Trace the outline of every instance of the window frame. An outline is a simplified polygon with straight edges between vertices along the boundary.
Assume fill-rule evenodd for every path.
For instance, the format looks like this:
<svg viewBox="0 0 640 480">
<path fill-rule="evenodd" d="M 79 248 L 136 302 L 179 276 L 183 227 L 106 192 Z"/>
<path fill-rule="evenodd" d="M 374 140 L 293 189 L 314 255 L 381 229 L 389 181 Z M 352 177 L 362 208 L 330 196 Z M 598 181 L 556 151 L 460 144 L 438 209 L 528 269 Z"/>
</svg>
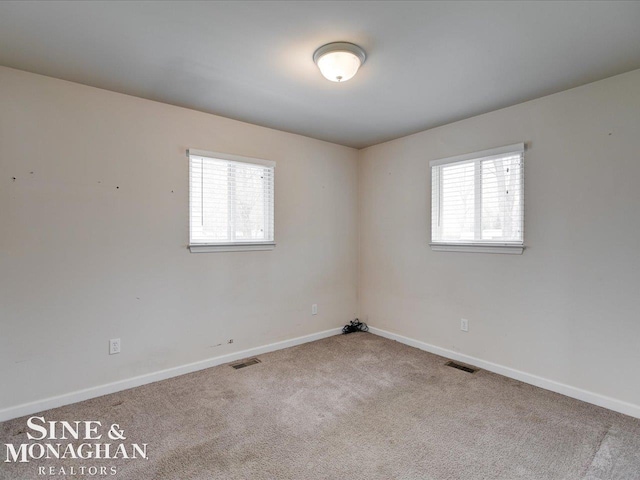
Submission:
<svg viewBox="0 0 640 480">
<path fill-rule="evenodd" d="M 524 239 L 524 223 L 525 219 L 524 210 L 525 201 L 524 192 L 524 165 L 525 143 L 518 143 L 510 145 L 436 160 L 429 161 L 430 179 L 430 186 L 433 191 L 435 171 L 434 167 L 465 162 L 478 161 L 510 154 L 520 154 L 522 158 L 520 181 L 520 190 L 522 198 L 522 240 L 517 242 L 479 241 L 475 237 L 473 242 L 439 241 L 434 241 L 433 216 L 433 202 L 434 192 L 431 190 L 430 231 L 430 248 L 435 251 L 478 253 L 522 254 L 525 248 Z M 477 222 L 477 217 L 481 215 L 481 199 L 482 183 L 477 181 L 473 183 L 475 188 L 474 207 L 476 211 L 476 221 L 473 226 L 477 229 L 482 227 Z M 437 188 L 441 189 L 442 180 L 439 179 Z M 478 178 L 482 179 L 481 173 Z M 441 203 L 439 199 L 438 208 Z"/>
<path fill-rule="evenodd" d="M 186 153 L 188 161 L 189 191 L 188 212 L 189 221 L 188 224 L 188 231 L 189 240 L 188 247 L 191 253 L 225 252 L 242 251 L 257 251 L 272 250 L 276 247 L 275 238 L 275 172 L 276 162 L 268 160 L 210 151 L 191 149 L 187 149 Z M 273 231 L 273 240 L 263 241 L 237 242 L 194 242 L 192 238 L 192 203 L 191 199 L 192 185 L 192 170 L 191 157 L 201 157 L 265 167 L 273 169 L 273 189 L 272 208 L 268 215 L 272 218 L 265 217 L 265 221 L 272 220 L 271 223 Z M 233 208 L 230 203 L 229 208 Z"/>
</svg>

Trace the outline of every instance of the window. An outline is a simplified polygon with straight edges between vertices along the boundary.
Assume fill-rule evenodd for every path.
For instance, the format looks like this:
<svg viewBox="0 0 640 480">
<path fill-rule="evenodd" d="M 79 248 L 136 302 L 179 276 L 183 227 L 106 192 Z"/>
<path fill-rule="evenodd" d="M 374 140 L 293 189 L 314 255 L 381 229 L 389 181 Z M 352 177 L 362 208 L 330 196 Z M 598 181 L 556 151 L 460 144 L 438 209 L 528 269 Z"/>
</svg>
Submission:
<svg viewBox="0 0 640 480">
<path fill-rule="evenodd" d="M 243 250 L 265 250 L 274 248 L 274 178 L 275 162 L 194 150 L 189 150 L 190 192 L 190 251 L 197 252 Z"/>
<path fill-rule="evenodd" d="M 523 173 L 524 143 L 494 149 L 430 162 L 432 181 L 432 250 L 502 253 L 523 253 L 524 211 L 524 180 Z"/>
</svg>

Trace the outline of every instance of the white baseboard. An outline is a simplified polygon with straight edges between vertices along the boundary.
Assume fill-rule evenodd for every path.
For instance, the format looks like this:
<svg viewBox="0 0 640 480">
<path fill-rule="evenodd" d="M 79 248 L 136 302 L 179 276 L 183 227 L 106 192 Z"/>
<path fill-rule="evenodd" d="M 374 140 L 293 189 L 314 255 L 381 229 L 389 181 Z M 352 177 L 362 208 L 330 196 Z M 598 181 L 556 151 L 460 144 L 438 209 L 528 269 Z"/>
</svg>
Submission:
<svg viewBox="0 0 640 480">
<path fill-rule="evenodd" d="M 545 389 L 589 403 L 640 419 L 640 406 L 595 393 L 541 377 L 487 361 L 410 338 L 374 327 L 369 327 L 371 333 L 444 357 L 458 361 Z"/>
<path fill-rule="evenodd" d="M 15 406 L 0 410 L 0 422 L 54 408 L 109 394 L 219 365 L 329 337 L 341 333 L 341 327 L 224 355 L 127 379 Z M 370 332 L 431 353 L 475 366 L 511 378 L 630 416 L 640 418 L 640 406 L 574 387 L 514 369 L 430 344 L 374 327 L 370 327 Z"/>
<path fill-rule="evenodd" d="M 192 363 L 118 381 L 36 401 L 18 405 L 0 410 L 0 422 L 23 416 L 109 394 L 182 375 L 249 357 L 259 355 L 340 334 L 343 330 L 339 327 L 304 336 L 215 357 Z"/>
</svg>

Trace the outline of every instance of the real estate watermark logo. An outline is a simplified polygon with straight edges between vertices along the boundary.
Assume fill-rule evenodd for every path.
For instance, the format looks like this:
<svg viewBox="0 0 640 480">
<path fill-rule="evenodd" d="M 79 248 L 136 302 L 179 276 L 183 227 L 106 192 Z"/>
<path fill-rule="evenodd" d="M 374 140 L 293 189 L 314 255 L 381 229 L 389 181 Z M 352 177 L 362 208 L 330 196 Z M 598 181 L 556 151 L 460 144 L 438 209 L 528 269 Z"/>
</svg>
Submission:
<svg viewBox="0 0 640 480">
<path fill-rule="evenodd" d="M 77 421 L 46 421 L 44 417 L 32 416 L 27 421 L 27 438 L 32 442 L 17 444 L 5 444 L 5 463 L 23 463 L 38 462 L 38 475 L 67 475 L 92 476 L 117 475 L 116 465 L 88 465 L 94 460 L 128 460 L 147 459 L 147 443 L 127 443 L 125 433 L 118 423 L 111 424 L 107 429 L 100 421 L 93 420 Z M 44 466 L 40 464 L 43 460 L 61 460 L 80 460 L 79 466 Z"/>
</svg>

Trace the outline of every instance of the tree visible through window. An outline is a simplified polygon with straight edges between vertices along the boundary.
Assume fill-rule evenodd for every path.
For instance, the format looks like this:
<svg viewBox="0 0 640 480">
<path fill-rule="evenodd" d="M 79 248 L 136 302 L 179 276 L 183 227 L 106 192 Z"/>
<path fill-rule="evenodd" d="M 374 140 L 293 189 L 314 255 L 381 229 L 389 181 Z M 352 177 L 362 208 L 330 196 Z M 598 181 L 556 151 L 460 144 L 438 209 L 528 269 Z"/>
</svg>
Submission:
<svg viewBox="0 0 640 480">
<path fill-rule="evenodd" d="M 189 154 L 190 162 L 190 245 L 221 245 L 274 244 L 274 163 L 252 159 L 241 159 L 235 156 L 216 154 L 205 155 L 196 153 L 192 150 Z"/>
<path fill-rule="evenodd" d="M 432 244 L 482 244 L 523 245 L 524 210 L 523 187 L 523 162 L 524 146 L 522 144 L 431 162 L 432 180 Z"/>
</svg>

